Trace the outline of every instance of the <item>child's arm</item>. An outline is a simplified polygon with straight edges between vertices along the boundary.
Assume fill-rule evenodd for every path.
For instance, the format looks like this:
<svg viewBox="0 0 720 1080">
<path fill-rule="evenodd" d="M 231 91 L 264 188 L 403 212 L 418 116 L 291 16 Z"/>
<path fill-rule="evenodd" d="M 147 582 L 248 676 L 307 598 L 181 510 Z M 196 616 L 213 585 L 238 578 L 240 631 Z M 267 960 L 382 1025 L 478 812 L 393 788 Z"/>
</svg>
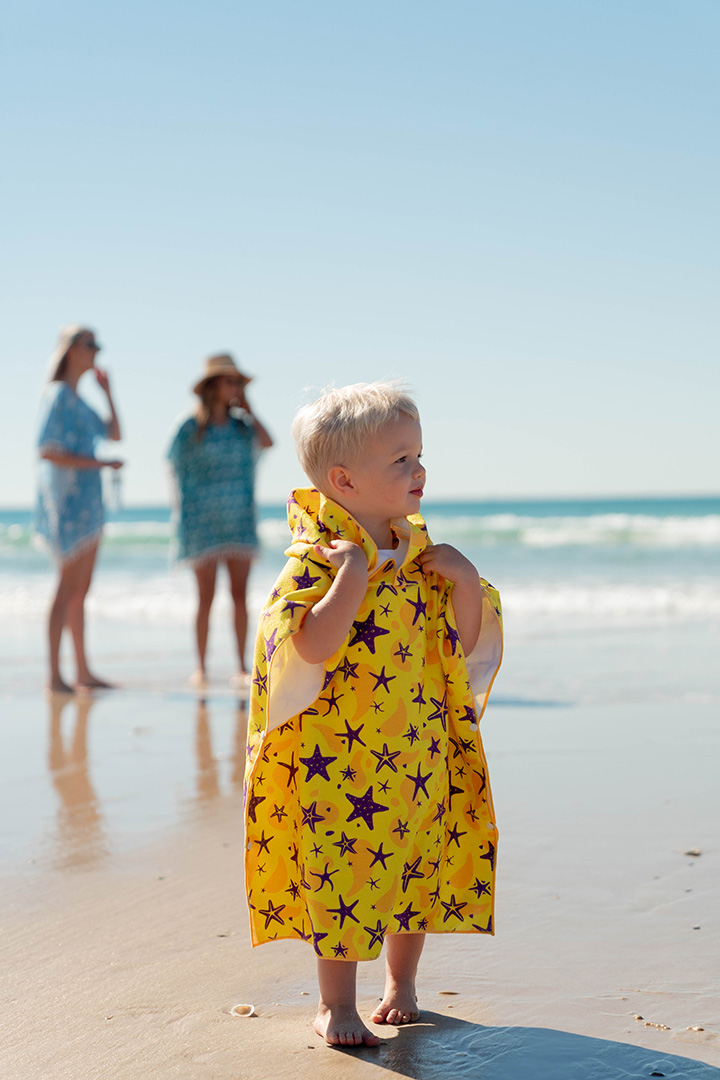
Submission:
<svg viewBox="0 0 720 1080">
<path fill-rule="evenodd" d="M 348 541 L 332 540 L 326 546 L 315 544 L 315 550 L 334 566 L 338 567 L 338 572 L 325 596 L 309 610 L 300 629 L 294 636 L 295 648 L 301 659 L 310 664 L 322 663 L 335 653 L 348 635 L 367 590 L 368 580 L 368 563 L 362 548 Z"/>
<path fill-rule="evenodd" d="M 441 544 L 424 549 L 417 559 L 423 570 L 434 571 L 455 584 L 452 593 L 452 601 L 457 623 L 457 629 L 464 653 L 468 657 L 478 641 L 482 622 L 483 591 L 478 573 L 472 563 L 456 549 L 449 545 Z"/>
</svg>

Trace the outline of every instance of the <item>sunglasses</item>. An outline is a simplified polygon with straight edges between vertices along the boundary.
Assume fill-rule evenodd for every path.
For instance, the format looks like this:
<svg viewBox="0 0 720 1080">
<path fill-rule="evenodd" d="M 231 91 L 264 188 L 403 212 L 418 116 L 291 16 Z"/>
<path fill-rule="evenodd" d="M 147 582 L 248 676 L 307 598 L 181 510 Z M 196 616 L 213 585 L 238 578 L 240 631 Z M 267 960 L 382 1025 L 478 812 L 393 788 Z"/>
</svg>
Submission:
<svg viewBox="0 0 720 1080">
<path fill-rule="evenodd" d="M 244 380 L 240 378 L 226 375 L 220 377 L 222 382 L 233 386 L 242 387 L 244 384 Z"/>
<path fill-rule="evenodd" d="M 94 341 L 89 342 L 84 342 L 85 347 L 93 351 L 97 352 L 101 350 L 101 346 Z"/>
</svg>

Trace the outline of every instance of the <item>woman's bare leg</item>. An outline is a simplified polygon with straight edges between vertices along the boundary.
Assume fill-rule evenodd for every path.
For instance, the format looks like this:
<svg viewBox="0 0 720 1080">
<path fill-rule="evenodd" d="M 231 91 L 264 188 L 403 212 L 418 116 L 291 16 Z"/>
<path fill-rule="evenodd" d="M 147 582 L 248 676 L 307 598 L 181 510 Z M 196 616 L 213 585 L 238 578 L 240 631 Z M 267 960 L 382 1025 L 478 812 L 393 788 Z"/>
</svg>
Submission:
<svg viewBox="0 0 720 1080">
<path fill-rule="evenodd" d="M 70 622 L 70 610 L 74 604 L 75 630 L 71 627 L 77 650 L 76 632 L 79 632 L 83 661 L 84 659 L 83 622 L 77 623 L 77 604 L 79 599 L 81 609 L 91 576 L 98 545 L 94 544 L 75 558 L 61 565 L 58 583 L 49 614 L 48 627 L 50 675 L 49 680 L 49 689 L 61 692 L 70 692 L 73 688 L 62 679 L 60 671 L 60 648 L 63 630 Z M 80 660 L 78 656 L 78 674 L 80 674 Z"/>
<path fill-rule="evenodd" d="M 76 590 L 68 605 L 66 622 L 72 636 L 77 664 L 77 686 L 82 689 L 107 688 L 113 685 L 92 674 L 88 667 L 85 648 L 85 621 L 84 604 L 91 582 L 98 548 L 95 544 L 88 552 L 81 557 L 81 571 Z"/>
<path fill-rule="evenodd" d="M 227 560 L 231 592 L 234 609 L 234 626 L 238 652 L 239 673 L 245 674 L 247 670 L 245 666 L 245 651 L 247 631 L 247 613 L 246 598 L 247 582 L 251 564 L 250 557 L 235 557 Z"/>
<path fill-rule="evenodd" d="M 206 675 L 206 655 L 209 627 L 210 614 L 215 592 L 217 561 L 208 561 L 194 567 L 198 589 L 198 604 L 196 616 L 196 644 L 198 659 L 198 667 L 194 680 L 200 682 L 204 682 Z"/>
<path fill-rule="evenodd" d="M 392 934 L 385 938 L 386 956 L 386 983 L 384 997 L 371 1016 L 372 1021 L 376 1023 L 404 1024 L 416 1021 L 419 1017 L 416 998 L 415 981 L 418 964 L 425 940 L 425 934 Z"/>
<path fill-rule="evenodd" d="M 318 978 L 320 993 L 318 1012 L 314 1022 L 314 1029 L 329 1045 L 356 1046 L 377 1046 L 380 1041 L 363 1023 L 357 1011 L 356 1000 L 356 984 L 357 962 L 323 959 L 318 959 Z"/>
</svg>

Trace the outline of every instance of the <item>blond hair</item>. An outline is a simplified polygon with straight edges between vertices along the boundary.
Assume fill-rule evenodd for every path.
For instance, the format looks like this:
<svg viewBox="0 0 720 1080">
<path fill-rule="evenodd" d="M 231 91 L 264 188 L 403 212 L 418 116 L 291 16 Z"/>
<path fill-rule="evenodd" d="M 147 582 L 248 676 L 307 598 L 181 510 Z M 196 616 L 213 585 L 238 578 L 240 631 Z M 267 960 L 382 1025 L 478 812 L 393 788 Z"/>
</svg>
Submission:
<svg viewBox="0 0 720 1080">
<path fill-rule="evenodd" d="M 419 422 L 418 409 L 413 399 L 399 382 L 375 382 L 371 383 L 359 383 L 326 391 L 318 400 L 301 408 L 295 416 L 291 430 L 300 463 L 312 483 L 320 490 L 326 489 L 329 470 L 336 465 L 347 465 L 361 456 L 367 440 L 375 436 L 380 429 L 404 416 Z"/>
</svg>

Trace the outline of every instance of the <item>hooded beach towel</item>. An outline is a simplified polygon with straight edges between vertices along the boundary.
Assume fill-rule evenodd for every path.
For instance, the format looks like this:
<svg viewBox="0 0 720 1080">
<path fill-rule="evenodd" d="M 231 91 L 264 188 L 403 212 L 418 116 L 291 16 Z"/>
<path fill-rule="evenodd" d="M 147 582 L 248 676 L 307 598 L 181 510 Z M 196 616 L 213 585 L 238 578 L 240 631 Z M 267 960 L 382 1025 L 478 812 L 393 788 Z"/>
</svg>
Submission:
<svg viewBox="0 0 720 1080">
<path fill-rule="evenodd" d="M 452 605 L 452 584 L 435 573 L 423 573 L 415 558 L 430 544 L 423 519 L 417 514 L 391 523 L 405 556 L 379 558 L 375 544 L 349 513 L 314 489 L 302 489 L 289 496 L 288 518 L 293 538 L 286 563 L 261 617 L 255 653 L 249 720 L 246 783 L 246 881 L 253 945 L 284 937 L 311 941 L 319 957 L 366 961 L 379 955 L 386 933 L 453 932 L 492 934 L 497 831 L 479 724 L 502 654 L 501 612 L 498 592 L 481 579 L 484 591 L 482 627 L 478 644 L 467 661 L 461 648 Z M 338 537 L 360 545 L 368 558 L 369 585 L 351 630 L 341 648 L 321 666 L 302 662 L 292 642 L 306 612 L 326 594 L 337 570 L 316 553 L 313 546 Z"/>
</svg>

